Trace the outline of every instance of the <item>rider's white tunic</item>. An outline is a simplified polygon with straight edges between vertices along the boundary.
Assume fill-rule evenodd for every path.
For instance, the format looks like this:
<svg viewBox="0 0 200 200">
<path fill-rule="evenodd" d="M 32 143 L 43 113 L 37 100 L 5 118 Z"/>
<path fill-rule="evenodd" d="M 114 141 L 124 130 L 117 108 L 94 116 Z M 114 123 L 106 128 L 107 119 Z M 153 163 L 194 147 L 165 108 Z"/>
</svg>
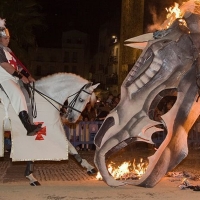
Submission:
<svg viewBox="0 0 200 200">
<path fill-rule="evenodd" d="M 22 92 L 18 83 L 18 78 L 13 76 L 7 72 L 4 68 L 1 67 L 1 62 L 0 64 L 0 83 L 4 89 L 6 93 L 9 98 L 10 102 L 14 109 L 17 114 L 18 115 L 20 111 L 26 110 L 27 112 L 27 107 L 25 98 Z M 0 48 L 0 57 L 4 56 L 6 57 L 2 59 L 6 61 L 8 61 L 13 67 L 13 68 L 17 69 L 17 66 L 15 58 L 9 53 L 8 48 Z M 7 103 L 2 100 L 1 100 L 4 105 Z M 0 60 L 2 60 L 1 58 Z"/>
</svg>

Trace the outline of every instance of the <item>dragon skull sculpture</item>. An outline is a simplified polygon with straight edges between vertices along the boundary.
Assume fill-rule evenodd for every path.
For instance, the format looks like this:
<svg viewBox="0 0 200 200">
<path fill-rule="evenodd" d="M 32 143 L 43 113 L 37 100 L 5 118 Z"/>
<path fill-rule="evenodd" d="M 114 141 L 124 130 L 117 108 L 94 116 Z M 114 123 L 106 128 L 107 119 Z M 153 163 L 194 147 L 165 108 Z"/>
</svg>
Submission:
<svg viewBox="0 0 200 200">
<path fill-rule="evenodd" d="M 188 11 L 181 19 L 176 19 L 169 28 L 164 30 L 155 32 L 153 40 L 149 40 L 141 55 L 124 81 L 121 87 L 121 99 L 116 108 L 111 111 L 104 121 L 95 138 L 96 151 L 94 161 L 104 181 L 110 186 L 114 187 L 128 184 L 146 187 L 152 187 L 156 185 L 167 172 L 171 170 L 176 166 L 187 156 L 188 152 L 187 139 L 188 133 L 198 117 L 200 113 L 200 102 L 198 102 L 200 62 L 199 56 L 200 44 L 200 15 Z M 166 138 L 156 152 L 149 159 L 149 164 L 146 173 L 138 180 L 120 181 L 113 178 L 109 173 L 106 166 L 106 160 L 107 156 L 122 149 L 132 142 L 141 141 L 152 143 L 152 134 L 160 130 L 157 125 L 162 125 L 167 133 Z M 157 106 L 159 102 L 168 92 L 172 93 L 172 91 L 176 93 L 177 98 L 175 103 L 169 112 L 161 116 L 162 120 L 157 122 L 150 117 L 150 111 Z"/>
</svg>

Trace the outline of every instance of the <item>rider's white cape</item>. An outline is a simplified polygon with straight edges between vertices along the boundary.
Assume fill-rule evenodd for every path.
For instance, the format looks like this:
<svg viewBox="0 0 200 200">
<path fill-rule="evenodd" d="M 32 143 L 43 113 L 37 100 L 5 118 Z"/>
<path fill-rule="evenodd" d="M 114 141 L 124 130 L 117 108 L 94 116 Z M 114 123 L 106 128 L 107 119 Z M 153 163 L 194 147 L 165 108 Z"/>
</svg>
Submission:
<svg viewBox="0 0 200 200">
<path fill-rule="evenodd" d="M 4 156 L 4 136 L 3 125 L 9 121 L 4 119 L 10 116 L 11 122 L 12 149 L 10 157 L 12 158 L 12 161 L 19 161 L 50 160 L 64 160 L 68 159 L 68 143 L 62 124 L 61 120 L 59 116 L 59 112 L 49 103 L 42 97 L 35 92 L 35 101 L 37 102 L 36 106 L 37 110 L 37 118 L 33 119 L 34 123 L 41 122 L 43 123 L 43 129 L 35 136 L 27 136 L 27 132 L 21 122 L 19 118 L 13 109 L 7 98 L 7 100 L 8 104 L 4 107 L 2 103 L 0 103 L 0 157 Z M 1 89 L 0 92 L 0 99 L 6 98 L 8 97 L 5 94 Z M 55 103 L 51 102 L 57 107 L 59 106 Z"/>
</svg>

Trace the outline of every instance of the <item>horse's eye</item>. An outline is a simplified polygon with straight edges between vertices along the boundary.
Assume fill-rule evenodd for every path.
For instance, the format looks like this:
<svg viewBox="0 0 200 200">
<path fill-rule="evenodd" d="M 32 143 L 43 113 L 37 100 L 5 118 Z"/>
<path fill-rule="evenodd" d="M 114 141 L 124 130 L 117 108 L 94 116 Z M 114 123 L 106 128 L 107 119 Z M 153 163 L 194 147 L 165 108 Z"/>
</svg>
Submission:
<svg viewBox="0 0 200 200">
<path fill-rule="evenodd" d="M 85 101 L 81 98 L 79 98 L 79 101 L 81 102 Z"/>
</svg>

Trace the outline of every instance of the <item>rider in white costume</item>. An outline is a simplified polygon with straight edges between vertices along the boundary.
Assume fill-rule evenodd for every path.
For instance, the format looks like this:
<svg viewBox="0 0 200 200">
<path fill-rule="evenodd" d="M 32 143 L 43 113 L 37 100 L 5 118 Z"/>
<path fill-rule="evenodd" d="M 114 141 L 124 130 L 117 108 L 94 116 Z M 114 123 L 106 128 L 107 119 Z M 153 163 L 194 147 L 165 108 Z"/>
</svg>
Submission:
<svg viewBox="0 0 200 200">
<path fill-rule="evenodd" d="M 26 129 L 27 131 L 27 136 L 32 136 L 36 134 L 41 128 L 41 124 L 36 125 L 31 123 L 29 118 L 27 106 L 25 98 L 23 93 L 19 85 L 20 78 L 22 82 L 26 84 L 30 83 L 35 81 L 32 77 L 28 71 L 15 56 L 11 50 L 8 46 L 10 39 L 9 31 L 8 30 L 5 26 L 5 19 L 0 19 L 0 83 L 1 89 L 5 92 L 8 97 L 13 108 L 19 117 L 22 123 Z M 4 104 L 3 99 L 2 102 Z"/>
</svg>

